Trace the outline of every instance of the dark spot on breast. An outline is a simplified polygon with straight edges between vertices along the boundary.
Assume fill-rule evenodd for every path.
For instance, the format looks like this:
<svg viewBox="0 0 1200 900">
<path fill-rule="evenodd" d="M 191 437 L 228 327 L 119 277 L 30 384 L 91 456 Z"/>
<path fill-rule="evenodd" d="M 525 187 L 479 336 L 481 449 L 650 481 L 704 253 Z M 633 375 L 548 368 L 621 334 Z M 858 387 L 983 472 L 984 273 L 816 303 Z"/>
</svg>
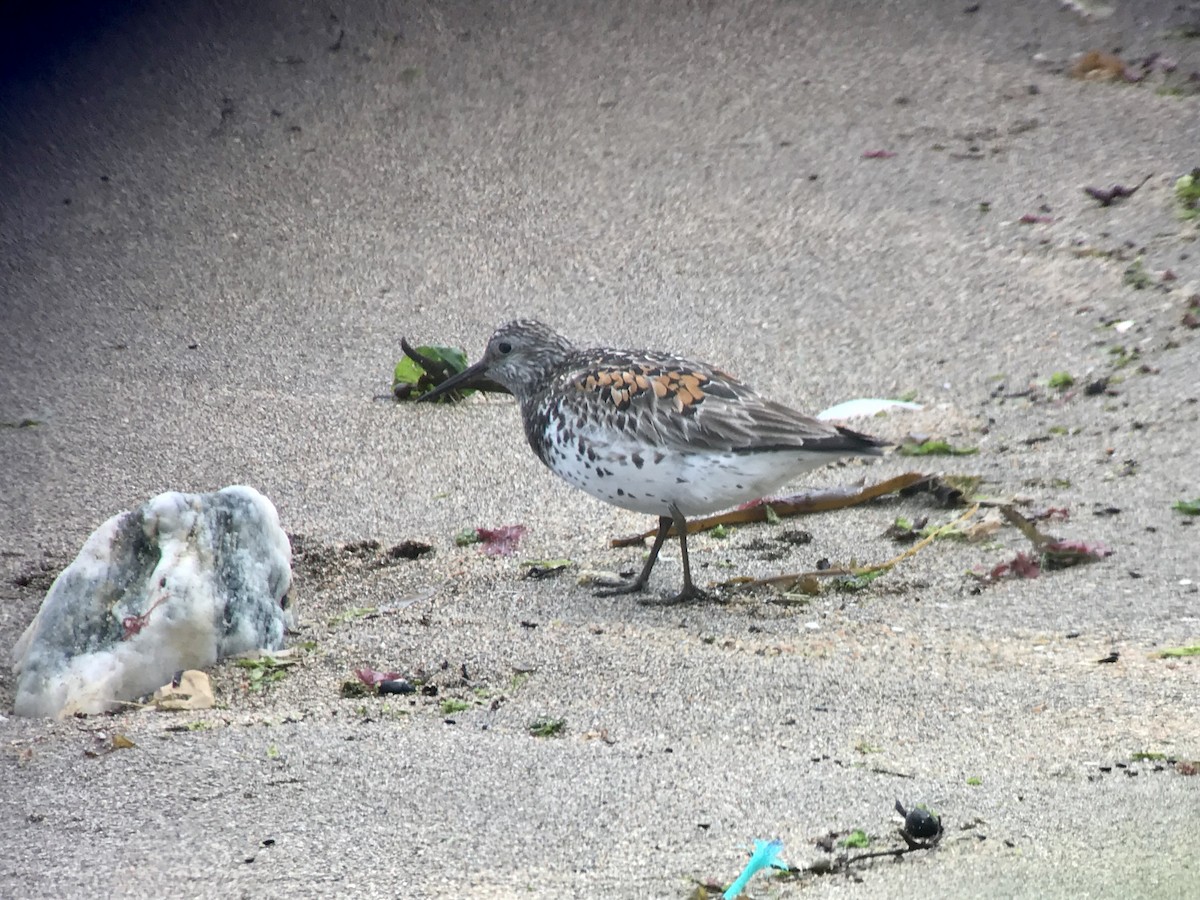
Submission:
<svg viewBox="0 0 1200 900">
<path fill-rule="evenodd" d="M 684 484 L 688 483 L 687 480 L 681 477 L 677 477 L 676 479 L 676 483 L 679 484 Z"/>
<path fill-rule="evenodd" d="M 654 455 L 654 460 L 653 460 L 655 464 L 660 464 L 666 456 L 661 452 L 656 451 Z"/>
<path fill-rule="evenodd" d="M 633 453 L 630 458 L 633 464 L 639 469 L 643 468 L 644 463 L 644 459 L 637 453 Z"/>
<path fill-rule="evenodd" d="M 625 496 L 625 491 L 622 489 L 618 489 L 617 492 L 617 496 Z"/>
<path fill-rule="evenodd" d="M 597 455 L 592 447 L 589 446 L 586 451 L 586 455 L 588 459 L 594 462 L 597 458 Z"/>
</svg>

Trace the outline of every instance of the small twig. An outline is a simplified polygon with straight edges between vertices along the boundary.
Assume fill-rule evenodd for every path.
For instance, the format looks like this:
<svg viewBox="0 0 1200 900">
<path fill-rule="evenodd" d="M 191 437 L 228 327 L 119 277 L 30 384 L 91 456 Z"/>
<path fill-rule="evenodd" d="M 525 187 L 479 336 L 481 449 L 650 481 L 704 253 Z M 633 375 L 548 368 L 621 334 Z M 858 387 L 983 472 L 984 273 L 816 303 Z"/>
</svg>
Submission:
<svg viewBox="0 0 1200 900">
<path fill-rule="evenodd" d="M 892 857 L 897 858 L 916 851 L 933 849 L 935 845 L 916 842 L 907 837 L 908 846 L 903 848 L 896 848 L 889 850 L 874 851 L 845 858 L 845 866 L 874 858 Z"/>
<path fill-rule="evenodd" d="M 743 588 L 765 586 L 773 586 L 785 591 L 803 579 L 842 576 L 860 576 L 869 575 L 889 570 L 904 560 L 914 555 L 935 540 L 939 535 L 955 528 L 974 515 L 980 509 L 980 503 L 975 503 L 968 510 L 946 525 L 933 530 L 923 538 L 900 554 L 884 562 L 864 567 L 840 567 L 774 576 L 758 579 L 747 577 L 738 577 L 724 582 L 722 586 Z"/>
<path fill-rule="evenodd" d="M 1032 544 L 1036 551 L 1041 552 L 1047 544 L 1051 543 L 1054 539 L 1043 534 L 1036 528 L 1032 521 L 1021 514 L 1011 505 L 1001 505 L 999 509 L 1002 515 L 1024 535 Z"/>
<path fill-rule="evenodd" d="M 939 840 L 923 841 L 915 840 L 901 829 L 899 833 L 908 846 L 883 850 L 871 851 L 851 856 L 845 853 L 841 853 L 834 857 L 821 857 L 806 866 L 792 867 L 784 877 L 795 878 L 805 875 L 827 876 L 846 872 L 851 864 L 878 858 L 891 858 L 898 859 L 903 856 L 918 851 L 937 849 Z"/>
<path fill-rule="evenodd" d="M 136 709 L 147 709 L 155 707 L 153 703 L 144 703 L 128 700 L 123 700 L 116 698 L 109 698 L 106 702 L 125 707 Z"/>
<path fill-rule="evenodd" d="M 687 524 L 687 534 L 699 533 L 723 525 L 734 525 L 766 521 L 773 515 L 781 518 L 853 507 L 883 496 L 898 492 L 927 480 L 930 476 L 916 472 L 909 472 L 849 493 L 843 488 L 834 488 L 793 495 L 776 499 L 765 499 L 759 504 L 712 516 L 690 520 Z M 636 546 L 657 533 L 655 528 L 639 534 L 613 538 L 610 542 L 611 548 Z M 667 536 L 677 536 L 673 527 Z"/>
<path fill-rule="evenodd" d="M 1119 184 L 1114 185 L 1110 188 L 1104 189 L 1089 186 L 1084 188 L 1084 193 L 1096 200 L 1104 207 L 1110 206 L 1118 200 L 1133 196 L 1137 191 L 1149 181 L 1152 175 L 1147 175 L 1144 179 L 1132 188 Z"/>
<path fill-rule="evenodd" d="M 916 777 L 915 774 L 898 771 L 881 767 L 872 767 L 868 770 L 873 773 L 906 779 L 912 779 Z"/>
<path fill-rule="evenodd" d="M 853 574 L 860 575 L 889 570 L 902 561 L 918 552 L 942 534 L 953 529 L 973 516 L 980 508 L 980 503 L 974 503 L 968 510 L 946 525 L 933 530 L 928 535 L 900 554 L 885 562 L 869 567 L 854 570 Z"/>
</svg>

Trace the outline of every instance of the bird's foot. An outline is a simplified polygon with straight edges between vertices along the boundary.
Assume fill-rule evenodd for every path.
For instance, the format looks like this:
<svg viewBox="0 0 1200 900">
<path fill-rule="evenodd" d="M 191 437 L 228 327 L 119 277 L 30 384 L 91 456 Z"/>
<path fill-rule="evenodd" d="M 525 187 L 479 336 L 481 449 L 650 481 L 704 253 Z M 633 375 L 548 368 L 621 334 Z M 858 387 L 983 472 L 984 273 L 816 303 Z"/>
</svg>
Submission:
<svg viewBox="0 0 1200 900">
<path fill-rule="evenodd" d="M 594 596 L 601 597 L 610 597 L 643 592 L 647 589 L 648 581 L 641 579 L 637 579 L 623 584 L 601 588 L 594 592 Z"/>
<path fill-rule="evenodd" d="M 644 598 L 637 600 L 640 605 L 669 606 L 698 603 L 722 602 L 719 596 L 703 590 L 688 582 L 679 593 L 671 597 L 655 599 L 649 598 Z"/>
</svg>

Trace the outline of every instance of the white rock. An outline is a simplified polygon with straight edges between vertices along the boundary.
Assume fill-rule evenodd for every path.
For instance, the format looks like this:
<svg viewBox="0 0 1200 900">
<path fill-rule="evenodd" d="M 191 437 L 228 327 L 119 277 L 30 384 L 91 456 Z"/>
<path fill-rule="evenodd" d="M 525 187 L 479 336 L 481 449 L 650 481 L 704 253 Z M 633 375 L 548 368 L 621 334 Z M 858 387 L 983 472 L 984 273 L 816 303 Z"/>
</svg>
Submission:
<svg viewBox="0 0 1200 900">
<path fill-rule="evenodd" d="M 845 401 L 816 414 L 815 418 L 825 421 L 872 417 L 881 412 L 886 412 L 896 410 L 919 410 L 923 408 L 921 404 L 897 400 L 866 398 L 860 398 L 852 400 Z"/>
<path fill-rule="evenodd" d="M 204 668 L 225 657 L 256 648 L 281 649 L 290 617 L 285 598 L 291 584 L 290 546 L 271 501 L 250 487 L 232 486 L 211 494 L 163 493 L 138 509 L 113 516 L 92 534 L 74 561 L 56 578 L 36 616 L 14 648 L 17 689 L 13 712 L 26 717 L 100 713 L 157 689 L 180 670 Z"/>
</svg>

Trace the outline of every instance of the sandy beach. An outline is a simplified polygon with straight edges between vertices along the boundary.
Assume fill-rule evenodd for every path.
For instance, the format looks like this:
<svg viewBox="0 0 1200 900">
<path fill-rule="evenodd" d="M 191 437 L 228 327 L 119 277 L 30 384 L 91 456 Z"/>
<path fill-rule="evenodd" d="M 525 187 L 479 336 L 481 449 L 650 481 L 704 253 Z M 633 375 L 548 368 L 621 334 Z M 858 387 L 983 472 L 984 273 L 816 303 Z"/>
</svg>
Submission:
<svg viewBox="0 0 1200 900">
<path fill-rule="evenodd" d="M 250 484 L 273 501 L 294 544 L 297 663 L 261 691 L 232 663 L 212 670 L 218 708 L 46 721 L 11 716 L 16 679 L 0 666 L 0 895 L 15 897 L 688 897 L 737 877 L 756 838 L 782 840 L 787 863 L 807 868 L 860 829 L 874 851 L 902 846 L 894 804 L 927 804 L 947 829 L 938 849 L 855 863 L 836 875 L 757 876 L 744 897 L 1194 897 L 1200 877 L 1193 837 L 1200 800 L 1200 660 L 1161 652 L 1200 644 L 1200 520 L 1171 507 L 1200 497 L 1200 219 L 1184 220 L 1173 186 L 1200 158 L 1200 6 L 1167 2 L 1091 4 L 1092 16 L 1054 2 L 340 3 L 184 2 L 98 10 L 78 29 L 45 30 L 5 66 L 0 115 L 0 648 L 15 644 L 54 579 L 100 522 L 161 492 Z M 924 409 L 854 424 L 893 441 L 928 435 L 977 453 L 831 465 L 792 486 L 797 492 L 920 471 L 980 476 L 980 496 L 1018 500 L 1058 537 L 1111 547 L 1107 559 L 1034 578 L 975 578 L 1030 547 L 1012 526 L 979 541 L 939 539 L 861 590 L 783 597 L 764 589 L 679 608 L 593 594 L 580 572 L 637 570 L 645 549 L 609 544 L 654 522 L 595 501 L 553 477 L 529 451 L 512 398 L 478 395 L 452 407 L 395 403 L 389 393 L 401 342 L 458 345 L 476 359 L 497 324 L 536 316 L 583 344 L 660 348 L 712 362 L 776 399 L 811 413 L 847 399 L 914 397 Z M 886 559 L 904 549 L 883 533 L 899 518 L 943 525 L 962 513 L 919 495 L 693 538 L 692 564 L 702 584 Z M 408 697 L 342 697 L 360 666 L 420 677 L 427 690 Z M 489 556 L 456 533 L 514 523 L 529 529 L 515 556 Z M 682 577 L 677 546 L 666 545 L 651 587 L 666 594 Z M 1081 53 L 1115 53 L 1123 70 L 1074 71 Z M 532 560 L 570 559 L 558 577 L 526 578 Z M 387 552 L 407 540 L 433 547 L 412 561 Z M 88 756 L 118 732 L 137 746 Z M 1142 185 L 1107 204 L 1084 192 Z M 530 734 L 537 720 L 563 721 L 556 736 Z"/>
</svg>

